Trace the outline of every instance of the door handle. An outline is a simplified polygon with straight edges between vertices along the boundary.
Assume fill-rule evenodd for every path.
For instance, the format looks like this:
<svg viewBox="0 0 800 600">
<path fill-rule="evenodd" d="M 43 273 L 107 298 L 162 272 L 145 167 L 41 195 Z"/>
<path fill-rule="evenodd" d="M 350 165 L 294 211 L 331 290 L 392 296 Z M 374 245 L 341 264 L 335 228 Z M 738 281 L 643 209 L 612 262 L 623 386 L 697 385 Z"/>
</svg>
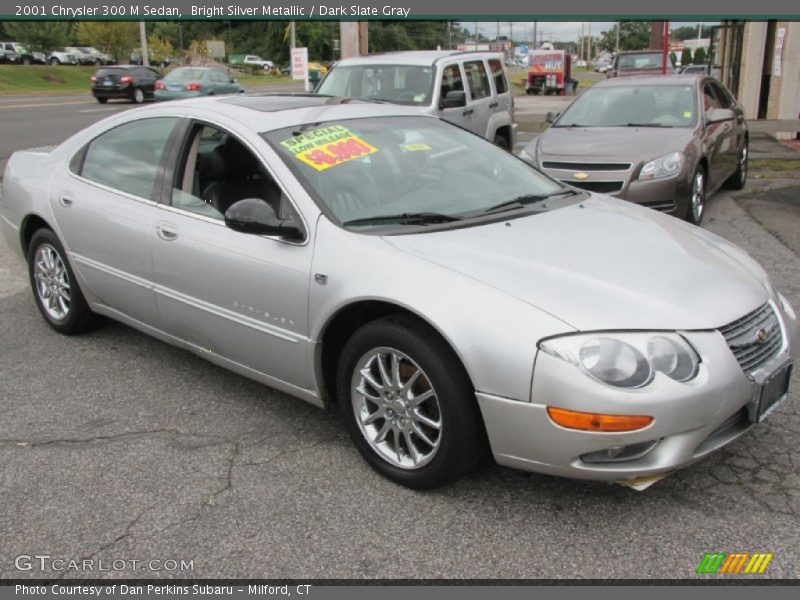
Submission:
<svg viewBox="0 0 800 600">
<path fill-rule="evenodd" d="M 58 200 L 61 205 L 65 207 L 69 207 L 73 205 L 74 201 L 74 197 L 72 193 L 66 192 L 62 192 Z"/>
<path fill-rule="evenodd" d="M 176 227 L 169 223 L 165 222 L 161 222 L 156 225 L 156 232 L 158 236 L 162 239 L 166 241 L 173 241 L 179 237 L 179 233 Z"/>
<path fill-rule="evenodd" d="M 467 116 L 472 114 L 474 113 L 474 109 L 470 108 L 466 109 L 462 112 L 463 117 L 464 116 Z"/>
<path fill-rule="evenodd" d="M 491 108 L 496 108 L 498 106 L 498 102 L 496 100 L 488 105 L 490 109 Z"/>
</svg>

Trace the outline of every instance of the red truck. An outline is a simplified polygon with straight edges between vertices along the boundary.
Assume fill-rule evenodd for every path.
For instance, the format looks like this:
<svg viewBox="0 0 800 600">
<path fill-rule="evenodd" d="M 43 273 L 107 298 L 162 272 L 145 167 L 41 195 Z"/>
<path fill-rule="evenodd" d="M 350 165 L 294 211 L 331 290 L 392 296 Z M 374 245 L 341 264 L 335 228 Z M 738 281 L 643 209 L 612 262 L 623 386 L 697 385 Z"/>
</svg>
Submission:
<svg viewBox="0 0 800 600">
<path fill-rule="evenodd" d="M 571 81 L 571 56 L 563 50 L 531 50 L 529 54 L 529 65 L 526 83 L 526 93 L 530 95 L 536 94 L 540 95 L 563 94 L 570 88 Z"/>
</svg>

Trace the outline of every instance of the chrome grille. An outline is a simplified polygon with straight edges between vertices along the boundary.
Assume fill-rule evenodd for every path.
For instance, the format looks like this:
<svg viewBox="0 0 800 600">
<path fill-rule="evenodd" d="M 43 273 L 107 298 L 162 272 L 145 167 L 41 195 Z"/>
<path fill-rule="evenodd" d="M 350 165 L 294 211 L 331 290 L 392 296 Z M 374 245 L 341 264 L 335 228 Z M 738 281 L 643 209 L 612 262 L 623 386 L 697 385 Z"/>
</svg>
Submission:
<svg viewBox="0 0 800 600">
<path fill-rule="evenodd" d="M 627 171 L 632 167 L 632 163 L 605 163 L 583 162 L 551 161 L 546 160 L 542 162 L 542 167 L 552 169 L 578 171 Z"/>
<path fill-rule="evenodd" d="M 748 373 L 753 372 L 765 364 L 778 353 L 782 346 L 782 333 L 779 321 L 772 308 L 768 303 L 760 308 L 737 320 L 719 329 L 742 369 Z"/>
</svg>

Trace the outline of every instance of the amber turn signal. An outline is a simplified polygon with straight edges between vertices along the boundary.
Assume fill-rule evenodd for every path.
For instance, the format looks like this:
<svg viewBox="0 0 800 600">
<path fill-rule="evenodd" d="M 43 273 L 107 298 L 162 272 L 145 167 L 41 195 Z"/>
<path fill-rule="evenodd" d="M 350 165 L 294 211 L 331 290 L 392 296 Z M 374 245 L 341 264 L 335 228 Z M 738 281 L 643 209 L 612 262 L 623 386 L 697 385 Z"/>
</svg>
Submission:
<svg viewBox="0 0 800 600">
<path fill-rule="evenodd" d="M 649 425 L 653 420 L 651 416 L 631 415 L 610 415 L 581 412 L 552 407 L 547 407 L 547 413 L 555 423 L 565 428 L 589 431 L 622 432 L 641 429 Z"/>
</svg>

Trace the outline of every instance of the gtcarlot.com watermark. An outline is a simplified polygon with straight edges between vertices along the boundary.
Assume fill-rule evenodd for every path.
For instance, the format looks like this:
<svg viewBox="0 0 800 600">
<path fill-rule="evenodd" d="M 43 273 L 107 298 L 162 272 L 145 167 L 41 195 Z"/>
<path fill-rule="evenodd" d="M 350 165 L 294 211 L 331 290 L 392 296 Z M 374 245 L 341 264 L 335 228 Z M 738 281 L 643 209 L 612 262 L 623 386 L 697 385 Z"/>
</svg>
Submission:
<svg viewBox="0 0 800 600">
<path fill-rule="evenodd" d="M 15 569 L 19 571 L 69 572 L 84 573 L 135 571 L 166 572 L 185 572 L 194 570 L 193 560 L 177 559 L 125 559 L 121 558 L 108 560 L 100 559 L 71 559 L 42 554 L 29 555 L 23 554 L 16 557 L 14 561 Z"/>
</svg>

